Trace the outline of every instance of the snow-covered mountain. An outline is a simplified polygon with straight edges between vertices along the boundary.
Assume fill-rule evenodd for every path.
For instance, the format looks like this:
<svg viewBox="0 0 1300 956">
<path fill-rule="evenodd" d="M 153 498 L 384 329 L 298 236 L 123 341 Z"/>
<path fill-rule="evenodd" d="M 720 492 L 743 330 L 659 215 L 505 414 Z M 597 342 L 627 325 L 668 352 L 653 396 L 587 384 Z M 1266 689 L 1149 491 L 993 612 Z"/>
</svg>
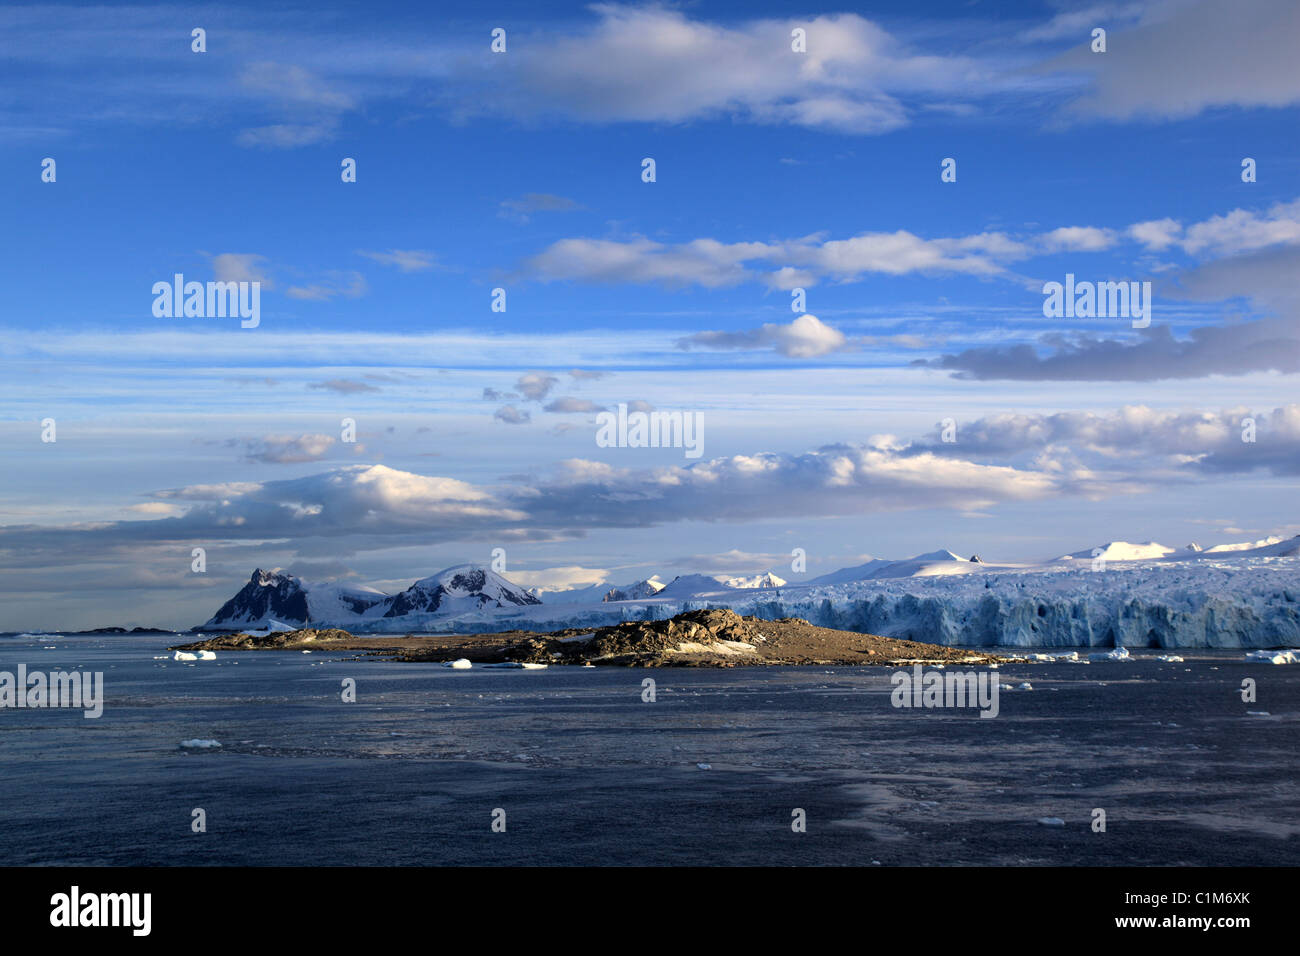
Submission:
<svg viewBox="0 0 1300 956">
<path fill-rule="evenodd" d="M 546 592 L 546 601 L 479 565 L 462 565 L 421 580 L 397 595 L 327 584 L 309 584 L 283 572 L 260 570 L 204 627 L 208 629 L 250 628 L 274 622 L 340 626 L 359 633 L 476 632 L 514 628 L 549 630 L 670 617 L 685 610 L 720 606 L 764 618 L 803 617 L 818 625 L 951 645 L 1047 647 L 1253 648 L 1300 647 L 1300 536 L 1194 549 L 1115 542 L 1031 565 L 970 560 L 943 549 L 896 561 L 877 559 L 805 581 L 781 582 L 775 574 L 736 579 L 686 573 L 664 586 L 654 577 L 618 589 L 603 583 L 579 590 Z M 1093 562 L 1094 550 L 1106 560 Z"/>
<path fill-rule="evenodd" d="M 267 570 L 255 569 L 249 580 L 239 592 L 221 607 L 205 626 L 214 628 L 259 626 L 274 622 L 304 623 L 335 620 L 361 616 L 390 598 L 375 589 L 343 586 L 335 584 L 308 585 L 295 576 L 278 569 Z"/>
<path fill-rule="evenodd" d="M 606 592 L 602 598 L 602 602 L 627 601 L 653 596 L 663 589 L 665 585 L 655 576 L 648 578 L 623 587 L 612 588 Z"/>
<path fill-rule="evenodd" d="M 333 584 L 308 584 L 293 575 L 277 569 L 271 571 L 255 570 L 248 583 L 204 625 L 202 629 L 259 627 L 277 622 L 291 624 L 352 624 L 379 619 L 404 618 L 415 615 L 460 614 L 491 607 L 524 606 L 542 603 L 535 595 L 486 568 L 471 564 L 455 566 L 416 582 L 397 595 L 387 595 L 374 589 L 346 587 Z"/>
<path fill-rule="evenodd" d="M 873 559 L 861 565 L 832 572 L 806 582 L 807 586 L 820 586 L 842 584 L 858 581 L 972 573 L 984 568 L 984 563 L 963 558 L 949 550 L 942 549 L 899 560 Z"/>
<path fill-rule="evenodd" d="M 664 587 L 656 596 L 666 598 L 672 597 L 679 598 L 686 598 L 698 594 L 713 593 L 729 590 L 738 590 L 718 577 L 702 574 L 687 574 L 677 576 Z"/>
<path fill-rule="evenodd" d="M 786 580 L 769 571 L 765 573 L 747 577 L 741 576 L 722 578 L 723 582 L 726 586 L 739 589 L 762 588 L 776 588 L 786 585 Z"/>
<path fill-rule="evenodd" d="M 1058 560 L 1065 561 L 1081 560 L 1118 561 L 1129 561 L 1159 559 L 1176 553 L 1176 549 L 1150 541 L 1138 544 L 1122 541 L 1115 541 L 1090 549 L 1086 549 L 1061 556 Z"/>
<path fill-rule="evenodd" d="M 417 581 L 406 590 L 393 597 L 383 616 L 387 618 L 403 617 L 414 614 L 455 614 L 480 609 L 486 606 L 521 606 L 541 604 L 541 600 L 525 589 L 510 582 L 497 573 L 477 565 L 467 564 L 446 569 L 435 575 Z"/>
</svg>

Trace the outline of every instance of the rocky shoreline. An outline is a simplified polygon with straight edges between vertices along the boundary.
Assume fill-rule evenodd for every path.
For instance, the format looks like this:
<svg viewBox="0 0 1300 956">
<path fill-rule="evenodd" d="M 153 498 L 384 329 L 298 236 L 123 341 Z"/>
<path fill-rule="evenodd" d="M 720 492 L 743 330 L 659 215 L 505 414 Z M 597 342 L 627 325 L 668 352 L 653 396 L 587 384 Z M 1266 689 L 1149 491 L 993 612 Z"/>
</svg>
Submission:
<svg viewBox="0 0 1300 956">
<path fill-rule="evenodd" d="M 472 664 L 600 665 L 655 667 L 667 666 L 894 665 L 917 663 L 989 663 L 1005 659 L 979 651 L 818 627 L 799 617 L 769 620 L 739 615 L 728 609 L 709 609 L 686 612 L 665 620 L 627 622 L 585 630 L 572 628 L 551 632 L 509 631 L 492 634 L 412 636 L 358 636 L 342 629 L 304 629 L 266 634 L 234 633 L 176 646 L 174 650 L 193 651 L 301 650 L 354 651 L 388 660 L 443 662 L 465 659 Z"/>
</svg>

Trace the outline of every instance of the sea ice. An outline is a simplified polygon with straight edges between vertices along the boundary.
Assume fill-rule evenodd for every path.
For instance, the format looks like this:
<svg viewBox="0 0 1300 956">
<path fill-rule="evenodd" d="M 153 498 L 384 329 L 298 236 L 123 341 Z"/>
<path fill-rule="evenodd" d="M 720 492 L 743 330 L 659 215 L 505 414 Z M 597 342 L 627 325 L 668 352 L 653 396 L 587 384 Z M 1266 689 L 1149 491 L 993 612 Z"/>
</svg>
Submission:
<svg viewBox="0 0 1300 956">
<path fill-rule="evenodd" d="M 1126 647 L 1120 647 L 1106 652 L 1093 652 L 1088 655 L 1089 660 L 1093 662 L 1118 661 L 1128 661 L 1133 660 Z"/>
<path fill-rule="evenodd" d="M 489 668 L 520 669 L 544 669 L 549 666 L 546 664 L 527 662 L 512 662 L 490 663 L 482 666 Z"/>
<path fill-rule="evenodd" d="M 1245 659 L 1249 662 L 1265 662 L 1273 664 L 1285 664 L 1300 663 L 1300 654 L 1293 650 L 1281 650 L 1275 651 L 1261 650 L 1248 653 Z"/>
<path fill-rule="evenodd" d="M 205 739 L 193 738 L 195 739 L 184 740 L 180 742 L 180 747 L 188 749 L 208 749 L 219 748 L 222 746 L 216 739 Z"/>
<path fill-rule="evenodd" d="M 443 666 L 455 669 L 470 669 L 473 665 L 468 659 L 463 658 L 443 663 Z"/>
</svg>

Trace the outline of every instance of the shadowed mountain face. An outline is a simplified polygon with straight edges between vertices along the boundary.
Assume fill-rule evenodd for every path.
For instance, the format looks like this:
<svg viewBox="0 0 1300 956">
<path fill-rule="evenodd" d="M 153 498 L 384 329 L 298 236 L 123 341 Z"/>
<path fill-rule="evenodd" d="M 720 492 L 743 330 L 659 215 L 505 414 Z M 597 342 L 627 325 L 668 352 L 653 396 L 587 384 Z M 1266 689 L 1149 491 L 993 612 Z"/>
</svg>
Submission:
<svg viewBox="0 0 1300 956">
<path fill-rule="evenodd" d="M 289 622 L 306 622 L 310 620 L 306 592 L 297 578 L 284 572 L 256 569 L 245 586 L 219 609 L 209 622 L 208 626 L 228 625 L 274 619 Z"/>
</svg>

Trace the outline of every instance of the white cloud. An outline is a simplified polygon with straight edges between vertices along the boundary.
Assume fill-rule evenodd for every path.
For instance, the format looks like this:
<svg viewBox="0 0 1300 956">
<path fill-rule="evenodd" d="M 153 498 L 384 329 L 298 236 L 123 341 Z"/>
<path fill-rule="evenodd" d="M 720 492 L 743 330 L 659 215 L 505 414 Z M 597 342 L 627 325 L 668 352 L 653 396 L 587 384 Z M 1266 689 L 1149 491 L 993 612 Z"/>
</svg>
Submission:
<svg viewBox="0 0 1300 956">
<path fill-rule="evenodd" d="M 814 315 L 806 312 L 787 324 L 769 323 L 755 329 L 736 332 L 714 331 L 701 332 L 679 340 L 680 348 L 703 347 L 722 349 L 742 349 L 771 348 L 784 355 L 794 358 L 809 358 L 821 356 L 844 348 L 848 341 L 841 332 L 822 322 Z"/>
<path fill-rule="evenodd" d="M 433 252 L 422 250 L 407 250 L 391 249 L 386 252 L 368 251 L 361 251 L 357 253 L 383 265 L 393 266 L 404 272 L 411 272 L 426 271 L 432 269 L 437 265 L 436 256 Z"/>
<path fill-rule="evenodd" d="M 603 407 L 588 400 L 570 396 L 559 397 L 547 404 L 543 409 L 548 412 L 569 414 L 582 413 L 592 413 L 602 411 Z"/>
<path fill-rule="evenodd" d="M 523 424 L 527 423 L 531 420 L 531 416 L 530 412 L 519 409 L 513 405 L 508 404 L 496 410 L 493 417 L 497 420 L 501 421 L 507 424 Z"/>
<path fill-rule="evenodd" d="M 560 380 L 556 376 L 541 372 L 531 372 L 520 376 L 515 383 L 515 390 L 526 399 L 536 401 L 544 399 Z"/>
<path fill-rule="evenodd" d="M 498 70 L 476 73 L 486 88 L 481 96 L 463 96 L 458 103 L 461 113 L 490 108 L 531 119 L 548 113 L 589 122 L 675 122 L 726 115 L 746 122 L 791 124 L 854 134 L 879 134 L 907 124 L 908 111 L 899 96 L 921 99 L 983 93 L 1002 84 L 992 69 L 961 55 L 934 56 L 918 53 L 874 23 L 854 14 L 746 21 L 730 25 L 702 21 L 666 7 L 601 4 L 593 7 L 598 19 L 595 25 L 516 42 Z M 791 32 L 796 26 L 807 31 L 807 53 L 791 51 Z M 467 79 L 468 63 L 458 75 Z"/>
<path fill-rule="evenodd" d="M 1056 251 L 1102 251 L 1114 245 L 1116 238 L 1111 230 L 1092 227 L 1061 227 L 1047 233 L 1041 238 L 1048 249 Z"/>
<path fill-rule="evenodd" d="M 526 588 L 536 588 L 540 594 L 590 586 L 604 582 L 608 579 L 609 573 L 608 569 L 589 568 L 571 565 L 534 570 L 524 570 L 512 568 L 508 571 L 510 580 Z"/>
<path fill-rule="evenodd" d="M 294 299 L 314 301 L 328 301 L 337 297 L 356 298 L 364 295 L 367 290 L 367 284 L 363 276 L 358 271 L 330 272 L 319 282 L 306 286 L 295 286 L 287 289 L 286 294 Z"/>
<path fill-rule="evenodd" d="M 266 257 L 257 254 L 238 253 L 224 253 L 211 257 L 215 280 L 221 282 L 258 282 L 265 291 L 274 287 L 265 269 Z"/>
<path fill-rule="evenodd" d="M 1153 251 L 1162 251 L 1179 241 L 1182 231 L 1182 224 L 1171 218 L 1165 218 L 1158 220 L 1148 221 L 1134 224 L 1128 228 L 1127 235 Z"/>
<path fill-rule="evenodd" d="M 1140 25 L 1128 30 L 1111 30 L 1105 54 L 1092 54 L 1085 35 L 1074 49 L 1044 65 L 1043 71 L 1091 75 L 1094 85 L 1074 106 L 1080 114 L 1124 120 L 1140 118 L 1173 119 L 1194 116 L 1205 110 L 1224 107 L 1279 108 L 1300 103 L 1300 70 L 1296 69 L 1295 52 L 1300 41 L 1300 6 L 1292 0 L 1199 0 L 1195 2 L 1176 1 L 1150 4 Z"/>
<path fill-rule="evenodd" d="M 319 460 L 335 444 L 335 439 L 331 436 L 320 434 L 304 434 L 299 436 L 285 435 L 269 435 L 246 442 L 246 456 L 251 460 L 266 463 L 298 463 Z"/>
</svg>

